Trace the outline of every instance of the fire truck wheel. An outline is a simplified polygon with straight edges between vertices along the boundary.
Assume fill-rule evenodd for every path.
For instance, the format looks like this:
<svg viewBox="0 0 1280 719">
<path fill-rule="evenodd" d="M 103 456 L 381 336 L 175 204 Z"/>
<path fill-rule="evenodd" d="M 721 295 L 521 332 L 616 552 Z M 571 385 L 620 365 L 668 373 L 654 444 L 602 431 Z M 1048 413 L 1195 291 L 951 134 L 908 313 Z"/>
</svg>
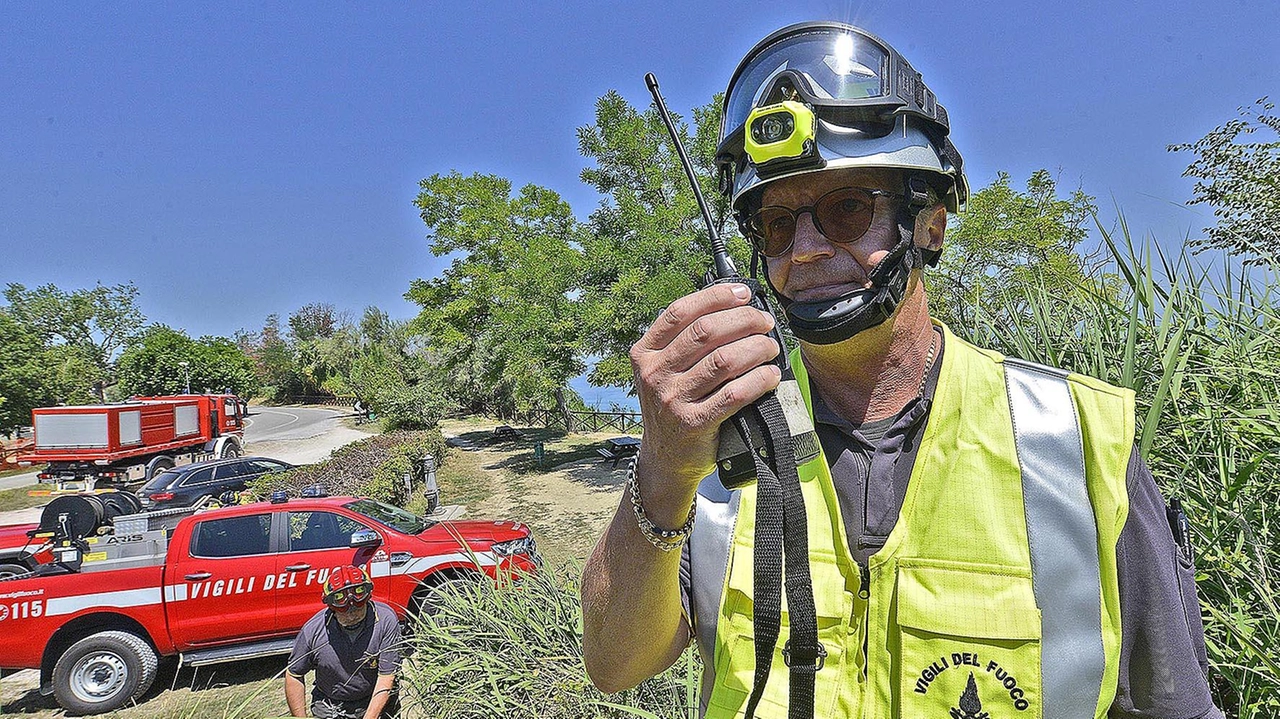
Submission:
<svg viewBox="0 0 1280 719">
<path fill-rule="evenodd" d="M 104 631 L 90 636 L 72 645 L 57 661 L 53 674 L 54 693 L 59 704 L 70 712 L 78 714 L 95 714 L 113 710 L 142 695 L 150 686 L 156 677 L 158 664 L 157 654 L 146 641 L 132 633 L 121 631 Z"/>
<path fill-rule="evenodd" d="M 0 563 L 0 580 L 20 575 L 27 574 L 30 570 L 25 566 L 19 564 L 5 562 L 7 563 Z"/>
<path fill-rule="evenodd" d="M 221 453 L 220 458 L 224 459 L 240 457 L 242 453 L 239 446 L 233 442 L 227 442 L 223 447 Z"/>
<path fill-rule="evenodd" d="M 146 467 L 145 476 L 145 482 L 149 482 L 157 475 L 167 470 L 175 467 L 175 463 L 173 459 L 167 456 L 159 456 L 151 460 Z"/>
</svg>

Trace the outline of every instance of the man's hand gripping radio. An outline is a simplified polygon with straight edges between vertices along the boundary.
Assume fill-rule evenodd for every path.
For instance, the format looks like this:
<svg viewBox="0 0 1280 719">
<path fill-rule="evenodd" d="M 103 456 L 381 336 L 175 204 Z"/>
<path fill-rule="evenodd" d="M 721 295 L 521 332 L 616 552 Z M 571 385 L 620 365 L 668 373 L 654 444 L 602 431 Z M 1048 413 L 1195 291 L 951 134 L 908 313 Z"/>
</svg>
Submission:
<svg viewBox="0 0 1280 719">
<path fill-rule="evenodd" d="M 775 321 L 770 336 L 779 344 L 779 351 L 774 361 L 782 372 L 779 386 L 752 405 L 742 409 L 720 427 L 717 469 L 720 480 L 726 488 L 735 489 L 755 482 L 757 473 L 753 452 L 772 465 L 777 461 L 768 455 L 768 436 L 759 405 L 776 395 L 786 421 L 786 429 L 797 466 L 818 456 L 819 447 L 815 431 L 790 363 L 779 325 L 765 297 L 765 290 L 756 280 L 743 277 L 737 271 L 718 232 L 689 160 L 660 93 L 655 76 L 651 73 L 644 78 L 671 138 L 693 190 L 705 223 L 712 251 L 713 267 L 708 273 L 708 284 L 738 283 L 748 287 L 752 294 L 749 305 L 774 317 Z"/>
</svg>

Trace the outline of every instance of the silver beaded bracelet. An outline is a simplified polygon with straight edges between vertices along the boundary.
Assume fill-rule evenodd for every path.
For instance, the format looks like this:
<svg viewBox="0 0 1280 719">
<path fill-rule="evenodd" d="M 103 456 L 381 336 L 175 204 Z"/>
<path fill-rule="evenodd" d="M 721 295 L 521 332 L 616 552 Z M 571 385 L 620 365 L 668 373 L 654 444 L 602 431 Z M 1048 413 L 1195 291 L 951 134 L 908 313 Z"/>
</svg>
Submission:
<svg viewBox="0 0 1280 719">
<path fill-rule="evenodd" d="M 638 456 L 632 458 L 628 469 L 627 482 L 630 486 L 630 494 L 631 502 L 638 526 L 644 536 L 657 548 L 665 552 L 678 551 L 691 534 L 696 514 L 696 501 L 691 505 L 688 516 L 683 526 L 674 530 L 663 529 L 654 525 L 645 512 L 643 506 L 636 476 L 636 468 L 638 461 Z"/>
</svg>

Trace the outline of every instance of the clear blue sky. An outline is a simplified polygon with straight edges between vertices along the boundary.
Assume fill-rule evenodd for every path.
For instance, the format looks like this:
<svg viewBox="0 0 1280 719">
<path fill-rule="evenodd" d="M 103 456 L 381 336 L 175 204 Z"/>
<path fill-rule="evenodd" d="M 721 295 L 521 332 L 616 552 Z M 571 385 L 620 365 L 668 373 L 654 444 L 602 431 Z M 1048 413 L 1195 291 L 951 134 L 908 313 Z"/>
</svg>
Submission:
<svg viewBox="0 0 1280 719">
<path fill-rule="evenodd" d="M 445 261 L 431 257 L 413 201 L 419 179 L 440 171 L 487 172 L 553 188 L 585 219 L 599 199 L 577 179 L 586 162 L 577 152 L 574 128 L 591 122 L 594 99 L 614 88 L 637 105 L 649 102 L 642 75 L 657 72 L 669 105 L 682 114 L 723 88 L 741 56 L 765 34 L 788 23 L 817 18 L 852 21 L 889 40 L 914 64 L 950 111 L 954 137 L 976 189 L 1006 169 L 1019 181 L 1037 167 L 1054 169 L 1068 189 L 1080 182 L 1109 216 L 1114 197 L 1136 230 L 1171 240 L 1210 223 L 1208 212 L 1177 207 L 1190 197 L 1191 182 L 1179 177 L 1190 158 L 1165 152 L 1168 143 L 1194 140 L 1262 95 L 1280 96 L 1280 3 L 1272 1 L 1170 2 L 1112 0 L 1081 3 L 950 2 L 482 3 L 455 2 L 306 4 L 136 3 L 7 3 L 0 7 L 0 283 L 56 284 L 65 289 L 135 281 L 146 317 L 202 335 L 257 328 L 269 312 L 285 315 L 307 302 L 326 301 L 355 314 L 371 303 L 405 319 L 415 311 L 401 296 L 413 278 L 436 275 Z"/>
</svg>

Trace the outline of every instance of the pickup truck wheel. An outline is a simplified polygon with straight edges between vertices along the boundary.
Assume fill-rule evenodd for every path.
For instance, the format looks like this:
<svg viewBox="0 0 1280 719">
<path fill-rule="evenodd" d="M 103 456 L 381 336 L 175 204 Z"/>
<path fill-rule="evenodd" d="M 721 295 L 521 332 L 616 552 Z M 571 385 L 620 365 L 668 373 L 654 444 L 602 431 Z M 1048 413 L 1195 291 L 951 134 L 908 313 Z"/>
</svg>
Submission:
<svg viewBox="0 0 1280 719">
<path fill-rule="evenodd" d="M 139 697 L 150 687 L 157 674 L 158 656 L 146 641 L 132 633 L 121 631 L 104 631 L 90 636 L 75 643 L 58 659 L 53 672 L 54 693 L 59 704 L 70 712 L 80 714 L 95 714 L 114 710 Z"/>
<path fill-rule="evenodd" d="M 16 576 L 26 574 L 30 571 L 26 566 L 14 563 L 5 562 L 0 564 L 0 580 L 7 579 Z"/>
<path fill-rule="evenodd" d="M 449 577 L 435 584 L 421 587 L 415 594 L 411 609 L 414 614 L 423 617 L 432 617 L 436 615 L 447 601 L 446 596 L 450 595 L 467 594 L 475 591 L 475 585 L 486 577 L 478 572 L 460 576 Z"/>
</svg>

